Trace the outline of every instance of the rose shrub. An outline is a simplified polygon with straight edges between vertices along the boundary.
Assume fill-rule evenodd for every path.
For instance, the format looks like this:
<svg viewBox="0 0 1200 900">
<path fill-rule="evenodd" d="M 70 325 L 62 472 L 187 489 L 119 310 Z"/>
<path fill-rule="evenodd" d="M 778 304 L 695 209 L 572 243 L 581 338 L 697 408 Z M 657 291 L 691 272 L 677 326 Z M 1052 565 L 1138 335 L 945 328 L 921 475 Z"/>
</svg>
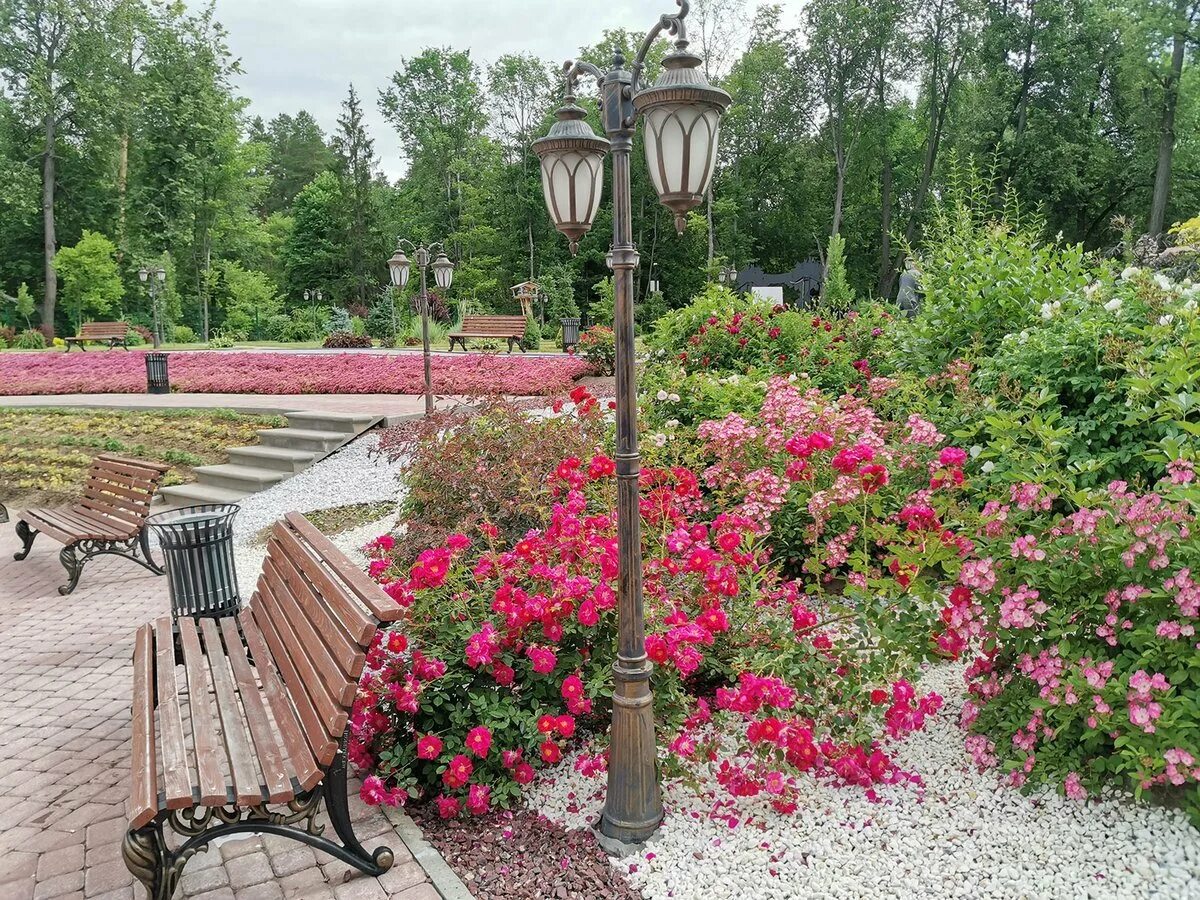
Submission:
<svg viewBox="0 0 1200 900">
<path fill-rule="evenodd" d="M 404 620 L 373 647 L 352 720 L 352 757 L 375 774 L 363 787 L 367 802 L 402 802 L 408 797 L 433 794 L 443 816 L 511 804 L 539 766 L 557 762 L 577 734 L 601 732 L 606 722 L 605 696 L 616 640 L 615 463 L 606 454 L 564 458 L 548 478 L 544 523 L 508 543 L 490 521 L 420 553 L 412 566 L 396 562 L 397 539 L 386 535 L 371 546 L 371 574 L 408 610 Z M 780 810 L 794 809 L 792 775 L 804 772 L 866 785 L 902 777 L 874 736 L 881 725 L 893 739 L 918 728 L 941 705 L 937 696 L 918 697 L 907 679 L 924 651 L 910 655 L 886 638 L 894 613 L 862 611 L 855 626 L 829 595 L 805 593 L 802 583 L 783 579 L 763 539 L 770 531 L 770 509 L 745 502 L 735 511 L 711 507 L 696 471 L 680 466 L 643 471 L 642 519 L 648 656 L 656 663 L 653 678 L 658 719 L 674 752 L 683 758 L 716 746 L 713 719 L 741 735 L 721 777 L 733 794 L 768 792 Z M 830 445 L 810 465 L 823 470 L 844 449 Z M 576 394 L 583 418 L 598 415 L 592 397 Z M 603 771 L 603 755 L 585 761 L 592 772 Z M 942 555 L 941 540 L 926 541 L 925 549 Z"/>
<path fill-rule="evenodd" d="M 1200 820 L 1200 598 L 1200 548 L 1194 532 L 1194 465 L 1182 460 L 1171 464 L 1168 478 L 1153 492 L 1138 495 L 1121 482 L 1113 483 L 1090 504 L 1063 515 L 1056 494 L 1039 484 L 1014 485 L 1008 498 L 987 504 L 977 556 L 963 566 L 943 618 L 962 644 L 972 640 L 981 649 L 968 670 L 971 698 L 964 708 L 962 725 L 973 733 L 967 744 L 979 765 L 1002 765 L 1013 785 L 1057 782 L 1069 796 L 1083 797 L 1113 780 L 1141 792 L 1156 787 L 1181 788 L 1181 801 L 1194 819 Z"/>
</svg>

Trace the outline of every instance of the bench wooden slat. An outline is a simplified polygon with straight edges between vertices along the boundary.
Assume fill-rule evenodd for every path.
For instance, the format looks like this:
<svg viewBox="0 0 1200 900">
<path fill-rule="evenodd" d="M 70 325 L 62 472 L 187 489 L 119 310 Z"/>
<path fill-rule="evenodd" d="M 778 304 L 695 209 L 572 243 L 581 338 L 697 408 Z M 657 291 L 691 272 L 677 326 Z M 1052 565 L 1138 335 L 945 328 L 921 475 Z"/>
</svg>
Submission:
<svg viewBox="0 0 1200 900">
<path fill-rule="evenodd" d="M 263 693 L 271 709 L 275 724 L 282 737 L 292 771 L 303 789 L 307 790 L 320 780 L 321 775 L 320 766 L 305 735 L 305 730 L 290 699 L 280 671 L 267 645 L 266 639 L 250 611 L 243 611 L 238 618 L 263 689 Z"/>
<path fill-rule="evenodd" d="M 286 521 L 321 557 L 324 564 L 335 572 L 350 591 L 367 606 L 370 613 L 377 621 L 390 622 L 399 620 L 404 614 L 403 608 L 363 571 L 353 565 L 336 548 L 328 538 L 315 528 L 308 520 L 298 513 L 291 513 L 286 516 Z M 357 637 L 361 646 L 368 647 L 378 627 L 372 622 L 370 632 Z"/>
<path fill-rule="evenodd" d="M 228 660 L 232 668 L 235 682 L 263 779 L 263 786 L 271 803 L 281 803 L 292 799 L 294 795 L 283 751 L 277 740 L 269 719 L 263 697 L 251 668 L 234 617 L 223 617 L 219 621 Z"/>
<path fill-rule="evenodd" d="M 184 665 L 188 686 L 188 703 L 192 727 L 192 741 L 198 777 L 199 806 L 218 806 L 227 803 L 227 786 L 221 770 L 221 753 L 216 735 L 216 725 L 210 703 L 206 661 L 200 643 L 194 620 L 186 615 L 178 619 L 179 637 L 183 649 Z"/>
<path fill-rule="evenodd" d="M 171 618 L 161 617 L 155 621 L 159 722 L 159 734 L 162 753 L 166 809 L 177 809 L 189 807 L 193 804 L 192 783 L 186 752 L 177 680 Z"/>
<path fill-rule="evenodd" d="M 264 801 L 261 783 L 254 762 L 249 739 L 245 731 L 245 715 L 239 703 L 225 648 L 215 621 L 207 617 L 200 620 L 200 627 L 212 680 L 225 748 L 233 781 L 234 794 L 238 804 L 252 805 Z"/>
<path fill-rule="evenodd" d="M 154 648 L 153 631 L 149 624 L 141 625 L 136 633 L 133 660 L 134 673 L 132 709 L 131 815 L 133 828 L 141 827 L 153 819 L 158 809 L 157 764 L 154 721 Z"/>
<path fill-rule="evenodd" d="M 129 520 L 115 511 L 111 513 L 82 505 L 72 508 L 72 513 L 81 521 L 91 522 L 96 526 L 124 536 L 132 536 L 140 530 L 139 523 Z"/>
<path fill-rule="evenodd" d="M 343 586 L 335 582 L 326 569 L 319 564 L 288 529 L 279 527 L 267 547 L 280 549 L 275 562 L 291 588 L 295 598 L 303 608 L 304 614 L 339 667 L 341 677 L 353 682 L 360 673 L 365 659 L 363 637 L 350 637 L 333 608 L 335 603 L 347 609 L 355 609 Z M 369 640 L 373 629 L 370 622 L 363 619 L 362 624 Z"/>
<path fill-rule="evenodd" d="M 263 593 L 272 606 L 273 626 L 285 645 L 298 679 L 288 684 L 294 699 L 301 691 L 311 700 L 328 735 L 333 738 L 339 737 L 344 729 L 347 718 L 345 707 L 349 701 L 341 701 L 343 683 L 330 680 L 342 677 L 300 610 L 288 586 L 269 557 L 265 562 L 264 577 L 268 589 Z"/>
<path fill-rule="evenodd" d="M 270 600 L 270 592 L 263 579 L 251 604 L 251 609 L 256 623 L 271 652 L 271 657 L 287 690 L 288 697 L 295 709 L 305 738 L 319 766 L 326 766 L 331 762 L 336 752 L 336 744 L 330 737 L 326 727 L 313 702 L 304 687 L 304 683 L 281 639 L 280 632 L 276 630 L 274 617 L 278 615 L 278 609 Z"/>
</svg>

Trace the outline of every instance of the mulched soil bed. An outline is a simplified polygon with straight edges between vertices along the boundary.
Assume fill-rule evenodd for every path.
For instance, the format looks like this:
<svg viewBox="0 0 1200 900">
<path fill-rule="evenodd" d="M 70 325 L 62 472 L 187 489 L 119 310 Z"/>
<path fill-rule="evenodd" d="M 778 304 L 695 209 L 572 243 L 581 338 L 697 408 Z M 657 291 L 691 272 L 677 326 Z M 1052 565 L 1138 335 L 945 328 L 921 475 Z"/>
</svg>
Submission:
<svg viewBox="0 0 1200 900">
<path fill-rule="evenodd" d="M 479 900 L 641 900 L 641 896 L 614 870 L 591 832 L 584 830 L 568 831 L 530 811 L 501 812 L 482 817 L 442 820 L 431 806 L 409 809 L 428 841 L 437 849 Z"/>
</svg>

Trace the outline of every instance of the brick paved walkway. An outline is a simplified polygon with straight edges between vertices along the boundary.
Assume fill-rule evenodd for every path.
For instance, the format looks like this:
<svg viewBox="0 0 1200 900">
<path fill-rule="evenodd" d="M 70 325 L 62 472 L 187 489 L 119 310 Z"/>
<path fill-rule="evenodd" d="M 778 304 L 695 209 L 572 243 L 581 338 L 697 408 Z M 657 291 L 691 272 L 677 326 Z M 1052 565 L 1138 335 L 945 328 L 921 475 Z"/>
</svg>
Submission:
<svg viewBox="0 0 1200 900">
<path fill-rule="evenodd" d="M 19 546 L 10 523 L 0 525 L 0 900 L 39 900 L 62 897 L 125 900 L 145 897 L 121 860 L 120 845 L 127 824 L 125 803 L 128 796 L 132 635 L 138 624 L 167 610 L 166 581 L 125 560 L 104 557 L 88 565 L 79 590 L 64 599 L 55 590 L 64 580 L 57 544 L 40 537 L 27 561 L 16 564 L 11 555 Z M 282 898 L 357 900 L 438 900 L 439 895 L 382 814 L 351 797 L 351 811 L 360 838 L 369 851 L 386 842 L 395 853 L 396 865 L 380 879 L 365 877 L 344 864 L 299 843 L 273 837 L 234 840 L 191 859 L 177 896 L 207 900 L 276 900 Z"/>
</svg>

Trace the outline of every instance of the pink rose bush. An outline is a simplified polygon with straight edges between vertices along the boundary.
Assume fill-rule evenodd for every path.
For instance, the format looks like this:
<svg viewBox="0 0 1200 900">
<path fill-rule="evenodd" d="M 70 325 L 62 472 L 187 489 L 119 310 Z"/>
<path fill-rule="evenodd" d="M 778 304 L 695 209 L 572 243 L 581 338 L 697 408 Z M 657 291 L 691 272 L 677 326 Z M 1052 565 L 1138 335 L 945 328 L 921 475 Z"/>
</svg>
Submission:
<svg viewBox="0 0 1200 900">
<path fill-rule="evenodd" d="M 550 499 L 542 525 L 507 543 L 485 522 L 471 534 L 456 534 L 405 566 L 395 561 L 396 545 L 385 538 L 371 544 L 371 573 L 407 611 L 406 618 L 372 647 L 352 718 L 351 759 L 379 779 L 362 796 L 371 803 L 430 796 L 445 816 L 511 805 L 541 767 L 555 764 L 580 741 L 608 725 L 607 693 L 616 641 L 616 580 L 615 467 L 600 447 L 590 457 L 567 457 L 547 479 Z M 718 760 L 721 781 L 735 797 L 765 792 L 780 811 L 795 809 L 796 778 L 806 775 L 865 786 L 909 777 L 891 762 L 885 743 L 920 729 L 942 704 L 936 695 L 919 696 L 909 681 L 918 656 L 859 652 L 860 643 L 888 640 L 869 616 L 857 617 L 828 592 L 807 592 L 802 581 L 786 579 L 772 557 L 770 500 L 719 506 L 695 470 L 682 465 L 644 470 L 641 506 L 648 655 L 654 663 L 655 711 L 677 766 L 689 758 Z M 831 468 L 844 434 L 835 426 L 826 447 L 809 460 L 814 472 Z M 581 757 L 580 764 L 598 778 L 605 769 L 603 754 Z M 939 539 L 924 542 L 941 556 L 946 545 Z"/>
<path fill-rule="evenodd" d="M 962 725 L 972 733 L 967 745 L 981 767 L 1001 765 L 1012 785 L 1056 782 L 1068 796 L 1082 800 L 1113 778 L 1140 793 L 1152 789 L 1182 789 L 1183 803 L 1193 817 L 1200 816 L 1200 744 L 1200 546 L 1194 532 L 1195 491 L 1177 474 L 1185 467 L 1175 463 L 1155 491 L 1142 494 L 1117 481 L 1074 512 L 1047 488 L 1029 483 L 1014 485 L 1004 502 L 988 502 L 976 558 L 964 567 L 942 617 L 955 646 L 975 653 L 967 673 L 971 698 L 964 709 Z"/>
<path fill-rule="evenodd" d="M 169 372 L 173 390 L 192 393 L 317 394 L 330 393 L 384 393 L 417 394 L 424 392 L 422 355 L 418 354 L 311 354 L 232 352 L 170 352 Z M 95 393 L 145 393 L 146 385 L 144 354 L 136 352 L 7 354 L 0 356 L 0 395 Z M 451 356 L 437 354 L 431 359 L 434 392 L 444 395 L 536 395 L 563 393 L 590 368 L 586 361 L 569 357 L 536 357 L 466 354 Z"/>
</svg>

